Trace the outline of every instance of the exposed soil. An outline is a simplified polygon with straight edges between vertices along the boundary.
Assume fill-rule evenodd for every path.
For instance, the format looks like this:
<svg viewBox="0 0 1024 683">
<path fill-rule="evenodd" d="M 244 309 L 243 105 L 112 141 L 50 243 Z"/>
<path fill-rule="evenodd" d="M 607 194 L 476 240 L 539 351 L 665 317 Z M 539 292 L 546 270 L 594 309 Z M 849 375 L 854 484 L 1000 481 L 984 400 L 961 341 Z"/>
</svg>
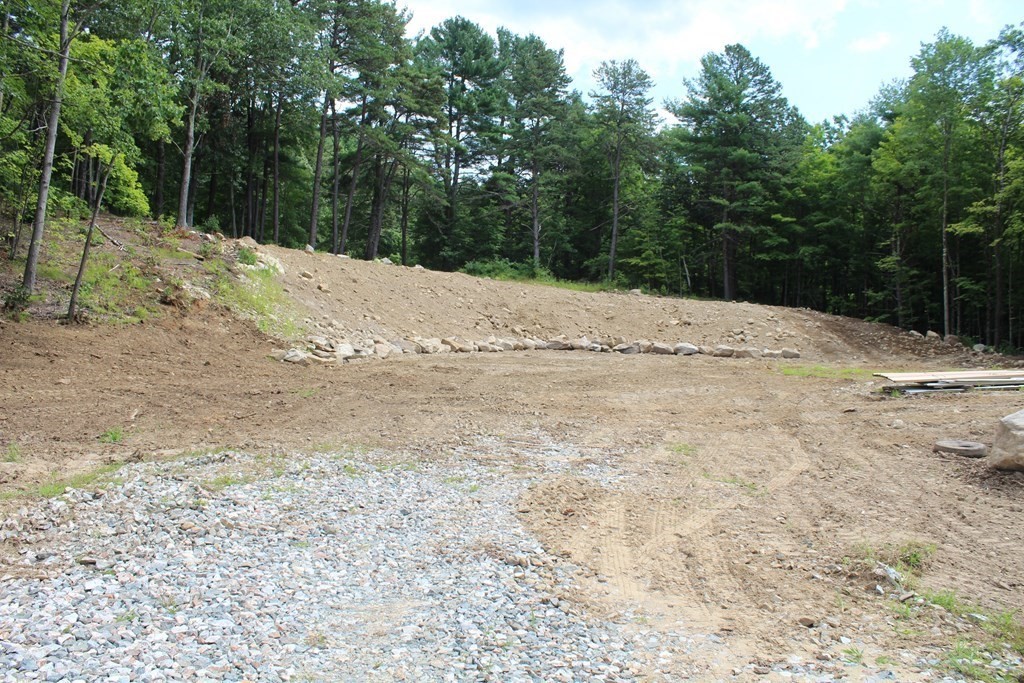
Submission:
<svg viewBox="0 0 1024 683">
<path fill-rule="evenodd" d="M 486 448 L 535 449 L 553 443 L 572 445 L 580 455 L 563 476 L 542 482 L 521 502 L 520 515 L 547 545 L 593 571 L 576 598 L 599 613 L 641 609 L 654 626 L 685 620 L 695 628 L 722 634 L 732 655 L 709 665 L 709 672 L 727 675 L 733 666 L 795 654 L 835 657 L 844 646 L 798 624 L 798 619 L 835 620 L 846 633 L 866 636 L 871 656 L 941 645 L 945 631 L 898 632 L 890 607 L 874 593 L 880 580 L 845 559 L 911 541 L 937 546 L 920 576 L 921 589 L 947 589 L 996 611 L 1024 606 L 1024 474 L 995 475 L 983 463 L 930 452 L 941 437 L 991 442 L 997 419 L 1022 407 L 1017 391 L 893 398 L 877 391 L 887 383 L 863 371 L 841 379 L 817 376 L 844 369 L 932 369 L 976 366 L 993 360 L 878 325 L 797 310 L 630 295 L 580 293 L 268 248 L 286 266 L 283 281 L 300 317 L 356 337 L 532 335 L 581 334 L 704 344 L 727 343 L 742 331 L 751 346 L 800 349 L 800 361 L 641 356 L 554 351 L 432 356 L 309 367 L 281 364 L 268 357 L 281 344 L 214 304 L 182 312 L 171 308 L 145 324 L 65 326 L 50 320 L 0 323 L 0 451 L 16 444 L 20 461 L 0 463 L 0 489 L 11 491 L 108 462 L 230 446 L 256 450 L 321 450 L 357 446 L 387 446 L 429 458 L 455 449 L 486 459 Z M 581 474 L 588 458 L 611 459 L 623 474 L 615 486 L 603 486 Z M 102 443 L 99 436 L 113 427 L 125 431 L 120 443 Z"/>
</svg>

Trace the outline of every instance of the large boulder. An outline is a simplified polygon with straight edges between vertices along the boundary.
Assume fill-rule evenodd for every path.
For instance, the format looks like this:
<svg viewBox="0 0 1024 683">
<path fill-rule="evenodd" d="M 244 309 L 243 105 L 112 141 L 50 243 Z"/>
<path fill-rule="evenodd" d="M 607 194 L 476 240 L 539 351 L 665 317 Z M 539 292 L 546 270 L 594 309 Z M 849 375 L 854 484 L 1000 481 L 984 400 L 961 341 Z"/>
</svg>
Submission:
<svg viewBox="0 0 1024 683">
<path fill-rule="evenodd" d="M 674 352 L 678 355 L 694 355 L 699 353 L 699 348 L 692 344 L 683 342 L 675 345 Z"/>
<path fill-rule="evenodd" d="M 651 353 L 658 355 L 673 355 L 675 352 L 672 346 L 670 346 L 667 344 L 659 342 L 654 342 L 651 348 Z"/>
<path fill-rule="evenodd" d="M 1001 419 L 991 453 L 990 462 L 995 469 L 1006 471 L 1024 471 L 1024 409 Z"/>
</svg>

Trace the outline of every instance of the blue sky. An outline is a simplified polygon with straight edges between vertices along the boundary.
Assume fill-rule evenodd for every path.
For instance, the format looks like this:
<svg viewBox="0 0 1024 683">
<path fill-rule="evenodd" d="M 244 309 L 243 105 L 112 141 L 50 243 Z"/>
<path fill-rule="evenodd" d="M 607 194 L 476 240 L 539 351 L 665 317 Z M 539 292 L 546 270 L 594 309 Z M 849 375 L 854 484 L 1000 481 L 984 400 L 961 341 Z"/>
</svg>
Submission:
<svg viewBox="0 0 1024 683">
<path fill-rule="evenodd" d="M 659 108 L 664 99 L 684 96 L 683 80 L 697 75 L 700 56 L 738 41 L 769 66 L 789 99 L 811 123 L 864 108 L 884 83 L 910 75 L 910 58 L 944 26 L 981 44 L 997 36 L 1003 25 L 1024 22 L 1024 0 L 638 0 L 396 0 L 411 11 L 410 33 L 426 30 L 447 18 L 462 14 L 493 34 L 500 25 L 520 34 L 536 33 L 552 48 L 564 48 L 567 70 L 574 79 L 574 87 L 585 94 L 594 87 L 591 74 L 602 60 L 635 58 L 657 83 L 653 95 Z"/>
</svg>

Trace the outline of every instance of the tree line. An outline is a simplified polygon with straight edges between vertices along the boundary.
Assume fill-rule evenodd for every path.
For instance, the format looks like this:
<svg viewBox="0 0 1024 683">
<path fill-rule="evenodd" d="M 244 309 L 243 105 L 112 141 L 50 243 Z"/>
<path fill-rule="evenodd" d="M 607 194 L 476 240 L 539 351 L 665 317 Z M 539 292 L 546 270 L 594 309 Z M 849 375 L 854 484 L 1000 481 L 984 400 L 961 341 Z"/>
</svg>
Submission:
<svg viewBox="0 0 1024 683">
<path fill-rule="evenodd" d="M 595 71 L 595 91 L 572 91 L 560 49 L 501 28 L 493 36 L 466 17 L 451 17 L 422 35 L 409 36 L 407 11 L 381 0 L 11 0 L 0 9 L 0 213 L 9 223 L 9 257 L 25 260 L 24 288 L 33 289 L 47 214 L 86 215 L 102 198 L 110 211 L 267 242 L 491 275 L 597 281 L 677 295 L 740 299 L 814 309 L 963 335 L 997 346 L 1024 347 L 1024 144 L 1024 31 L 1010 26 L 983 46 L 943 29 L 911 59 L 912 76 L 885 86 L 859 113 L 811 124 L 787 101 L 769 67 L 739 44 L 705 56 L 672 102 L 654 103 L 651 78 L 634 59 L 604 61 Z M 658 122 L 661 103 L 675 120 Z"/>
</svg>

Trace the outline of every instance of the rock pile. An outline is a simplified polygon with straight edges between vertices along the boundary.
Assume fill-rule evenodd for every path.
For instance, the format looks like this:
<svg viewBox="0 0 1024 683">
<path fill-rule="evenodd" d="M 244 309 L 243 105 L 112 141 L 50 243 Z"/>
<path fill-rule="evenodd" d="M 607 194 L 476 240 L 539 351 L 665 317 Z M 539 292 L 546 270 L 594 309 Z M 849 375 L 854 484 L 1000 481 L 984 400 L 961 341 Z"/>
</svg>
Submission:
<svg viewBox="0 0 1024 683">
<path fill-rule="evenodd" d="M 798 350 L 790 348 L 776 350 L 751 347 L 736 348 L 726 345 L 720 345 L 713 348 L 682 342 L 671 344 L 646 340 L 629 341 L 622 337 L 599 340 L 592 340 L 585 336 L 573 339 L 562 334 L 547 340 L 534 337 L 500 338 L 491 335 L 486 340 L 470 341 L 458 337 L 432 338 L 413 337 L 388 340 L 379 336 L 357 342 L 314 335 L 307 338 L 305 345 L 272 352 L 272 356 L 279 361 L 304 365 L 338 363 L 372 357 L 382 360 L 403 354 L 488 353 L 546 350 L 559 351 L 585 351 L 599 353 L 643 354 L 688 356 L 700 354 L 721 358 L 738 358 L 797 359 L 802 356 Z"/>
</svg>

